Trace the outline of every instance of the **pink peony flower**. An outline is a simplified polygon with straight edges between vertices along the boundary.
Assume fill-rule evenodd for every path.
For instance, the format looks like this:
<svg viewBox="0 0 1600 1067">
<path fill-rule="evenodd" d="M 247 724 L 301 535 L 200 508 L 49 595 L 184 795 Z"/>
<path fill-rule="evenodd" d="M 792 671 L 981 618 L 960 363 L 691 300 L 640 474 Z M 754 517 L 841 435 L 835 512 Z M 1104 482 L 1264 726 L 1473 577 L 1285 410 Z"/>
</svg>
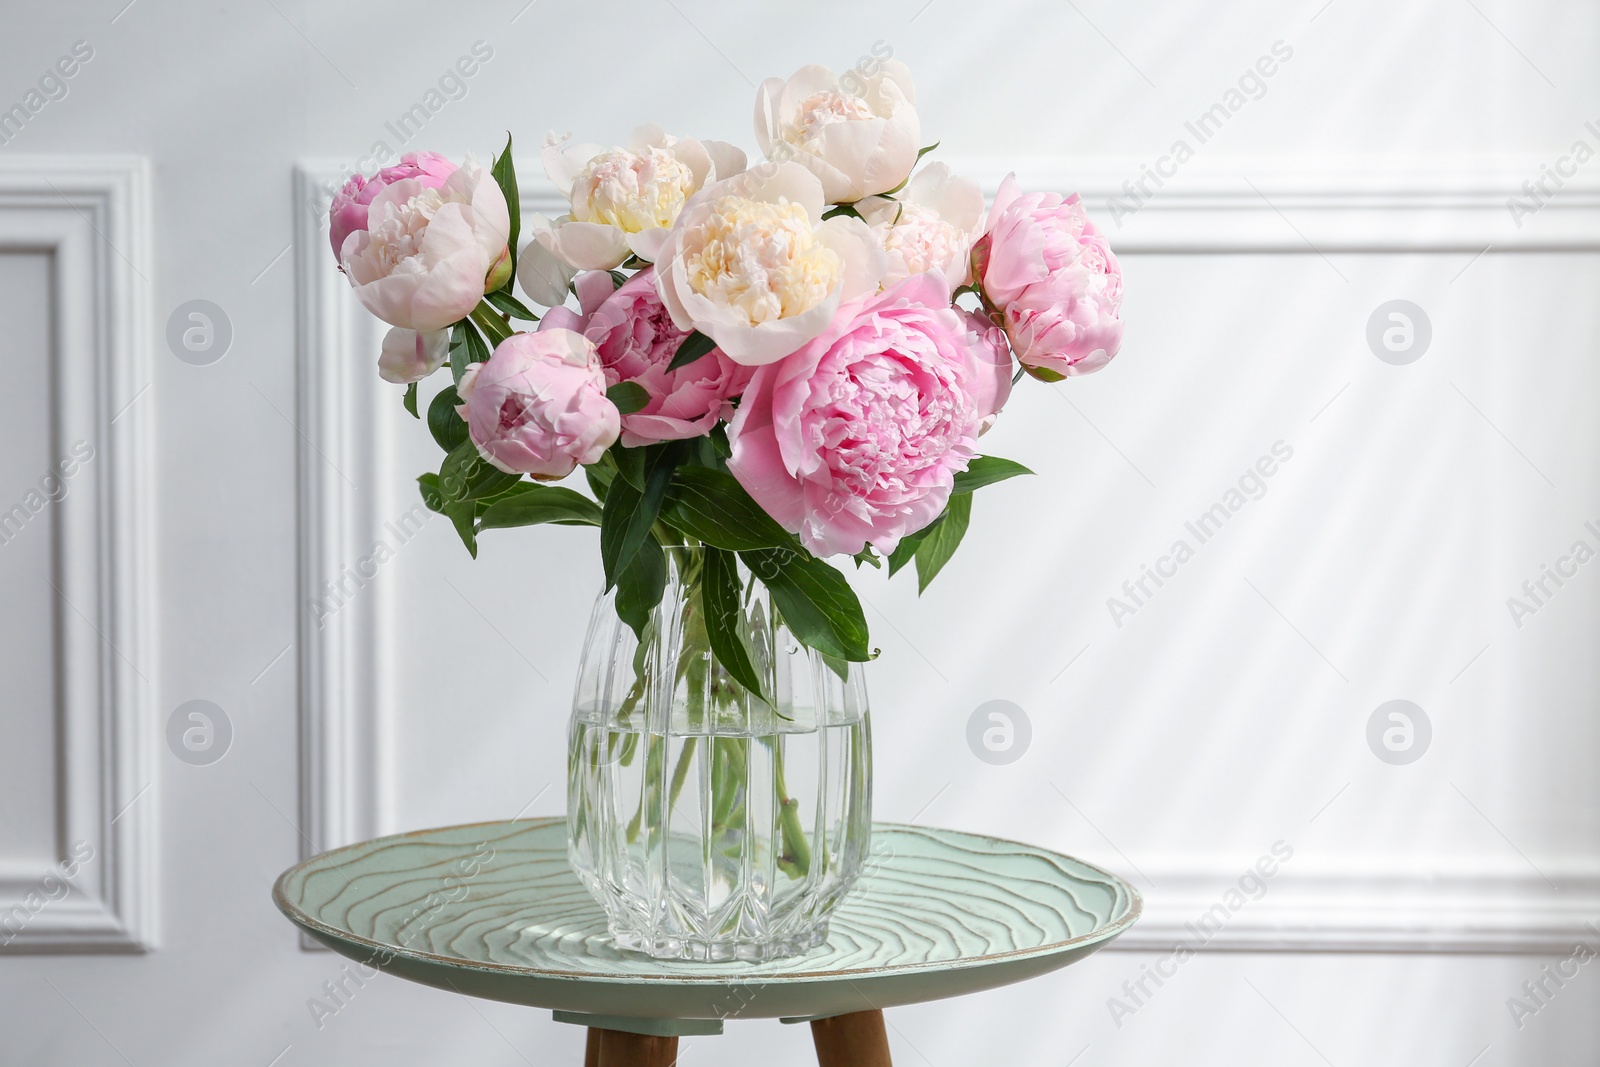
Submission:
<svg viewBox="0 0 1600 1067">
<path fill-rule="evenodd" d="M 657 292 L 653 267 L 638 272 L 606 300 L 590 317 L 585 334 L 596 346 L 609 384 L 630 380 L 642 386 L 651 397 L 641 410 L 622 416 L 621 442 L 629 448 L 707 434 L 719 419 L 731 416 L 730 400 L 741 394 L 754 371 L 730 360 L 719 348 L 676 370 L 667 369 L 688 332 L 677 328 Z"/>
<path fill-rule="evenodd" d="M 441 329 L 467 316 L 486 292 L 499 287 L 509 276 L 509 210 L 505 197 L 490 172 L 470 159 L 435 188 L 416 178 L 404 178 L 387 185 L 368 205 L 368 226 L 349 232 L 341 249 L 342 266 L 361 302 L 371 313 L 393 325 L 424 332 Z"/>
<path fill-rule="evenodd" d="M 458 409 L 481 456 L 500 470 L 548 481 L 563 479 L 579 464 L 593 464 L 616 439 L 620 430 L 618 408 L 605 396 L 606 381 L 593 344 L 580 334 L 560 328 L 537 333 L 518 333 L 498 345 L 487 362 L 469 366 L 457 389 L 463 402 Z"/>
<path fill-rule="evenodd" d="M 608 271 L 596 270 L 577 275 L 572 287 L 576 293 L 581 308 L 577 311 L 563 305 L 551 306 L 541 319 L 536 329 L 542 331 L 553 329 L 567 329 L 580 333 L 584 332 L 592 315 L 612 294 L 617 288 L 614 280 Z"/>
<path fill-rule="evenodd" d="M 1038 376 L 1049 380 L 1096 371 L 1117 354 L 1124 326 L 1120 316 L 1122 281 L 1120 268 L 1104 237 L 1094 228 L 1076 194 L 1066 197 L 1053 193 L 1021 193 L 1011 175 L 1002 184 L 990 213 L 987 231 L 973 249 L 973 266 L 988 302 L 1003 312 L 1006 331 L 1020 361 Z"/>
<path fill-rule="evenodd" d="M 957 471 L 964 470 L 972 457 L 982 414 L 974 397 L 977 368 L 994 359 L 976 350 L 980 336 L 950 305 L 943 275 L 931 272 L 910 277 L 878 295 L 842 306 L 828 329 L 783 360 L 757 369 L 728 432 L 733 449 L 728 468 L 761 506 L 817 556 L 858 552 L 870 541 L 880 553 L 892 552 L 902 537 L 925 527 L 944 510 Z"/>
<path fill-rule="evenodd" d="M 370 179 L 358 173 L 351 176 L 339 193 L 335 194 L 330 209 L 330 238 L 336 261 L 340 256 L 346 239 L 352 231 L 368 229 L 368 207 L 374 198 L 389 185 L 404 179 L 417 179 L 426 188 L 440 188 L 457 167 L 444 157 L 432 152 L 416 152 L 403 155 L 398 164 L 383 169 Z"/>
<path fill-rule="evenodd" d="M 957 308 L 957 313 L 970 333 L 970 349 L 973 369 L 972 392 L 975 407 L 981 420 L 980 435 L 989 430 L 1011 394 L 1014 364 L 1010 347 L 1005 332 L 982 315 Z"/>
</svg>

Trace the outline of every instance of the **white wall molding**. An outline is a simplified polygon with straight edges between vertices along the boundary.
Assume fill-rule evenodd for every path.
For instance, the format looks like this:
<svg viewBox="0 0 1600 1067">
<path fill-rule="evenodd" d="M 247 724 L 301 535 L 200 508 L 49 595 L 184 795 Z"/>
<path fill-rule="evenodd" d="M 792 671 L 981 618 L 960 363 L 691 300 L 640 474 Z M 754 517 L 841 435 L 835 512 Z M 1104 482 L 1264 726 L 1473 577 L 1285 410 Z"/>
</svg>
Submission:
<svg viewBox="0 0 1600 1067">
<path fill-rule="evenodd" d="M 1139 923 L 1110 947 L 1121 950 L 1168 951 L 1179 945 L 1215 951 L 1498 953 L 1568 953 L 1578 939 L 1594 945 L 1600 940 L 1600 908 L 1600 872 L 1592 862 L 1543 867 L 1543 871 L 1491 868 L 1420 871 L 1297 870 L 1292 860 L 1270 878 L 1238 885 L 1245 866 L 1235 869 L 1145 867 L 1154 884 L 1136 880 L 1146 895 L 1146 913 Z"/>
<path fill-rule="evenodd" d="M 154 406 L 142 393 L 150 386 L 149 323 L 151 236 L 148 170 L 142 159 L 91 157 L 10 157 L 0 160 L 0 251 L 47 251 L 52 257 L 55 403 L 52 452 L 61 458 L 79 441 L 93 447 L 95 456 L 72 477 L 72 490 L 54 506 L 55 531 L 57 721 L 56 864 L 36 872 L 14 871 L 0 884 L 0 952 L 138 952 L 154 947 L 158 868 L 154 852 L 157 817 L 151 750 L 154 679 L 151 506 L 155 465 L 150 440 Z M 52 902 L 40 888 L 45 879 L 76 858 L 69 894 Z"/>
<path fill-rule="evenodd" d="M 383 686 L 393 671 L 381 661 L 387 615 L 379 591 L 351 597 L 331 614 L 318 609 L 349 564 L 365 556 L 381 536 L 378 487 L 387 471 L 377 437 L 382 418 L 373 404 L 376 360 L 385 327 L 360 306 L 333 260 L 325 215 L 329 189 L 337 189 L 346 176 L 334 165 L 307 163 L 294 172 L 298 322 L 298 420 L 302 433 L 299 460 L 299 636 L 300 812 L 306 855 L 373 836 L 383 829 L 381 753 L 387 701 Z M 553 212 L 559 208 L 553 188 L 531 180 L 522 186 L 525 211 Z M 542 174 L 534 160 L 518 162 L 524 174 Z"/>
<path fill-rule="evenodd" d="M 1141 159 L 1022 160 L 1015 167 L 1025 188 L 1077 189 L 1119 254 L 1438 254 L 1474 256 L 1484 252 L 1600 252 L 1600 183 L 1571 181 L 1519 227 L 1505 204 L 1541 166 L 1536 158 L 1407 161 L 1195 158 L 1118 227 L 1107 202 L 1141 173 Z M 305 833 L 316 851 L 374 834 L 383 826 L 379 752 L 385 710 L 382 614 L 380 599 L 369 596 L 318 627 L 311 606 L 329 581 L 376 540 L 379 517 L 373 490 L 381 471 L 378 412 L 367 401 L 382 328 L 360 308 L 333 262 L 319 205 L 344 176 L 331 166 L 307 164 L 296 171 L 301 453 L 300 462 L 301 812 Z M 1536 872 L 1485 867 L 1437 874 L 1286 870 L 1205 942 L 1207 950 L 1318 952 L 1567 952 L 1588 921 L 1600 922 L 1600 855 L 1544 866 L 1557 889 Z M 1115 948 L 1161 952 L 1196 939 L 1187 928 L 1217 903 L 1239 872 L 1175 864 L 1147 887 L 1147 915 Z M 525 212 L 561 213 L 565 204 L 532 158 L 518 160 Z M 975 176 L 991 196 L 1006 172 L 991 160 L 951 160 L 954 169 Z"/>
<path fill-rule="evenodd" d="M 317 608 L 345 564 L 372 543 L 376 489 L 372 439 L 376 420 L 361 384 L 374 373 L 374 362 L 356 357 L 364 350 L 376 354 L 381 327 L 357 303 L 331 257 L 326 217 L 317 217 L 311 205 L 327 202 L 322 187 L 340 176 L 331 168 L 299 168 L 295 174 L 299 458 L 299 547 L 297 614 L 299 673 L 299 804 L 305 855 L 377 834 L 375 741 L 381 696 L 377 681 L 378 617 L 370 598 L 353 597 L 347 608 L 324 618 Z"/>
<path fill-rule="evenodd" d="M 1600 182 L 1581 173 L 1538 204 L 1523 190 L 1523 183 L 1540 178 L 1542 158 L 1506 156 L 1399 160 L 1346 157 L 1235 157 L 1198 155 L 1160 185 L 1146 176 L 1156 159 L 1097 157 L 1071 161 L 1044 159 L 1015 161 L 1009 166 L 982 159 L 949 160 L 953 169 L 976 177 L 990 197 L 1006 173 L 1014 170 L 1024 188 L 1077 191 L 1118 253 L 1440 253 L 1600 251 Z M 1517 219 L 1507 204 L 1512 197 L 1539 209 Z M 1130 194 L 1127 186 L 1144 178 L 1144 187 Z"/>
</svg>

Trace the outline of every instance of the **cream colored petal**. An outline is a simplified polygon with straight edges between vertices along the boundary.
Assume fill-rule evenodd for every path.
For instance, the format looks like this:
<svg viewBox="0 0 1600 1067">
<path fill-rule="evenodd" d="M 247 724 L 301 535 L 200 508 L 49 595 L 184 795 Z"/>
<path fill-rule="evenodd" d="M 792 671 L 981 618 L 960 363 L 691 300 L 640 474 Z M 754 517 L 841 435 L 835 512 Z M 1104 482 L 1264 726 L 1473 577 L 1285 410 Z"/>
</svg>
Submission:
<svg viewBox="0 0 1600 1067">
<path fill-rule="evenodd" d="M 402 206 L 426 188 L 419 179 L 409 178 L 392 183 L 383 189 L 369 204 L 369 228 L 383 218 L 384 208 L 388 205 Z"/>
<path fill-rule="evenodd" d="M 836 216 L 823 222 L 816 230 L 818 242 L 833 250 L 841 259 L 845 271 L 841 287 L 842 299 L 849 300 L 876 292 L 887 270 L 887 256 L 863 221 L 847 216 Z"/>
<path fill-rule="evenodd" d="M 782 120 L 788 121 L 797 116 L 800 104 L 809 97 L 820 92 L 839 91 L 839 80 L 830 68 L 819 63 L 800 67 L 784 84 L 780 100 L 779 114 Z"/>
<path fill-rule="evenodd" d="M 627 146 L 629 152 L 636 154 L 641 154 L 650 147 L 667 147 L 668 138 L 662 126 L 658 123 L 650 122 L 639 125 L 632 133 Z"/>
<path fill-rule="evenodd" d="M 660 257 L 656 262 L 656 289 L 675 326 L 681 330 L 694 329 L 694 321 L 689 313 L 685 296 L 694 297 L 708 304 L 689 290 L 683 275 L 676 231 L 672 231 L 660 251 Z"/>
<path fill-rule="evenodd" d="M 916 101 L 914 81 L 908 66 L 900 60 L 890 58 L 883 61 L 879 78 L 874 81 L 880 92 L 888 92 L 888 85 L 892 84 L 898 95 L 913 106 Z"/>
<path fill-rule="evenodd" d="M 713 180 L 714 169 L 711 156 L 703 142 L 690 138 L 678 141 L 672 148 L 673 154 L 678 161 L 688 167 L 693 176 L 695 189 L 702 188 L 708 180 Z"/>
<path fill-rule="evenodd" d="M 585 270 L 607 270 L 618 266 L 628 258 L 629 251 L 624 232 L 617 227 L 608 224 L 565 221 L 558 222 L 551 234 L 551 249 L 562 259 L 573 266 Z"/>
<path fill-rule="evenodd" d="M 784 83 L 781 78 L 766 78 L 757 89 L 755 107 L 754 126 L 758 145 L 763 153 L 770 158 L 774 144 L 780 142 L 783 118 L 780 111 Z"/>
<path fill-rule="evenodd" d="M 746 153 L 736 146 L 726 142 L 714 140 L 707 140 L 700 142 L 708 154 L 713 166 L 712 180 L 722 180 L 744 172 L 748 164 Z"/>
<path fill-rule="evenodd" d="M 868 195 L 885 193 L 897 187 L 907 178 L 916 159 L 915 127 L 914 116 L 909 130 L 904 120 L 874 119 L 835 123 L 821 131 L 819 156 L 846 177 L 848 188 L 830 191 L 840 194 L 829 198 L 852 202 Z"/>
<path fill-rule="evenodd" d="M 470 201 L 472 226 L 486 254 L 492 262 L 500 256 L 509 243 L 510 219 L 508 202 L 498 183 L 488 170 L 480 170 L 478 179 L 472 188 Z"/>
<path fill-rule="evenodd" d="M 730 359 L 745 366 L 760 366 L 781 360 L 823 332 L 832 321 L 840 303 L 840 294 L 836 291 L 822 303 L 802 314 L 752 326 L 726 312 L 696 322 L 696 327 L 711 337 Z"/>
<path fill-rule="evenodd" d="M 928 165 L 918 172 L 901 195 L 901 199 L 928 207 L 937 212 L 942 219 L 963 232 L 975 233 L 980 231 L 984 205 L 982 191 L 975 179 L 952 174 L 946 164 L 941 162 Z"/>
<path fill-rule="evenodd" d="M 441 206 L 434 214 L 421 238 L 419 250 L 423 262 L 430 266 L 447 258 L 467 247 L 477 247 L 486 258 L 489 254 L 482 246 L 472 226 L 470 209 L 461 203 L 451 202 Z"/>
<path fill-rule="evenodd" d="M 813 175 L 821 185 L 825 204 L 842 203 L 853 203 L 864 195 L 861 185 L 848 174 L 825 158 L 808 152 L 796 153 L 795 160 Z"/>
<path fill-rule="evenodd" d="M 744 172 L 725 183 L 727 192 L 758 201 L 775 202 L 784 199 L 803 206 L 814 221 L 818 221 L 827 202 L 822 181 L 804 165 L 790 161 Z"/>
<path fill-rule="evenodd" d="M 636 256 L 649 262 L 656 262 L 671 232 L 669 228 L 661 227 L 626 235 L 626 240 L 629 247 Z"/>
<path fill-rule="evenodd" d="M 857 211 L 869 226 L 881 223 L 890 224 L 895 220 L 902 208 L 901 200 L 880 196 L 869 196 L 856 201 L 854 205 Z M 901 199 L 910 200 L 911 196 L 905 195 Z"/>
<path fill-rule="evenodd" d="M 517 271 L 517 279 L 525 294 L 536 303 L 546 307 L 559 306 L 565 302 L 569 285 L 579 271 L 558 257 L 546 242 L 550 235 L 550 230 L 542 230 L 526 243 L 519 256 Z"/>
<path fill-rule="evenodd" d="M 558 137 L 553 131 L 548 133 L 541 154 L 547 175 L 564 197 L 570 197 L 574 180 L 578 172 L 591 160 L 604 151 L 604 147 L 590 143 L 575 143 L 570 141 L 571 133 Z"/>
</svg>

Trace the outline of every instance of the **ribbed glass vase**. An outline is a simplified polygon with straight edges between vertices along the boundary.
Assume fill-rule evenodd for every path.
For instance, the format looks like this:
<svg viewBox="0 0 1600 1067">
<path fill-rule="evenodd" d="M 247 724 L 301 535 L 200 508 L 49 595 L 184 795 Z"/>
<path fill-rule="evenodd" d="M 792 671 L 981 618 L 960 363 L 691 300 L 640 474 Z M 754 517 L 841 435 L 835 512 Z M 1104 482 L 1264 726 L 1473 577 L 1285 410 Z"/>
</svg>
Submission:
<svg viewBox="0 0 1600 1067">
<path fill-rule="evenodd" d="M 617 946 L 659 958 L 760 961 L 801 953 L 825 941 L 829 914 L 857 879 L 870 844 L 871 755 L 867 696 L 860 665 L 831 661 L 798 643 L 775 612 L 768 591 L 742 568 L 739 628 L 772 704 L 750 692 L 728 675 L 710 652 L 699 588 L 700 548 L 669 547 L 666 591 L 640 639 L 617 616 L 614 591 L 597 599 L 589 624 L 570 725 L 568 818 L 570 864 L 605 911 Z"/>
</svg>

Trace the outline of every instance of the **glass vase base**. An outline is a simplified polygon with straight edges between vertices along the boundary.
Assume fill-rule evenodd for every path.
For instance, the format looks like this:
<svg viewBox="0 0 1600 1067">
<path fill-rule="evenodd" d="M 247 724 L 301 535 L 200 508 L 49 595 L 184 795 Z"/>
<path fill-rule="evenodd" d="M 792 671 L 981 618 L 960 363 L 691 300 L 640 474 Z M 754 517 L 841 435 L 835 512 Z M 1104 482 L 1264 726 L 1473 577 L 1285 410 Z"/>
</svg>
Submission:
<svg viewBox="0 0 1600 1067">
<path fill-rule="evenodd" d="M 764 941 L 708 941 L 703 939 L 667 937 L 630 931 L 612 931 L 613 942 L 617 948 L 663 960 L 686 960 L 714 962 L 736 960 L 759 963 L 802 955 L 826 943 L 828 928 L 826 922 L 797 935 Z"/>
</svg>

